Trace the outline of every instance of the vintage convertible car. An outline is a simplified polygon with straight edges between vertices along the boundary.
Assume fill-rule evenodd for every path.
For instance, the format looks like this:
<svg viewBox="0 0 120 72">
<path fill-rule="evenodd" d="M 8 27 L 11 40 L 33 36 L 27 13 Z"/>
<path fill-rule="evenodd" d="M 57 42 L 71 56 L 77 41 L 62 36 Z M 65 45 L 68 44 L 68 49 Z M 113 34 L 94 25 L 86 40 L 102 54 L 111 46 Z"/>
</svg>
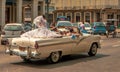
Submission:
<svg viewBox="0 0 120 72">
<path fill-rule="evenodd" d="M 82 34 L 80 34 L 80 35 L 76 37 L 77 36 L 71 35 L 73 36 L 65 36 L 57 38 L 30 38 L 24 37 L 8 39 L 9 41 L 9 42 L 6 46 L 6 52 L 7 54 L 20 56 L 24 61 L 28 61 L 32 59 L 46 59 L 51 63 L 55 63 L 59 61 L 62 56 L 74 54 L 78 53 L 87 52 L 89 56 L 95 56 L 97 52 L 97 49 L 101 47 L 100 44 L 100 39 L 101 39 L 99 35 Z"/>
</svg>

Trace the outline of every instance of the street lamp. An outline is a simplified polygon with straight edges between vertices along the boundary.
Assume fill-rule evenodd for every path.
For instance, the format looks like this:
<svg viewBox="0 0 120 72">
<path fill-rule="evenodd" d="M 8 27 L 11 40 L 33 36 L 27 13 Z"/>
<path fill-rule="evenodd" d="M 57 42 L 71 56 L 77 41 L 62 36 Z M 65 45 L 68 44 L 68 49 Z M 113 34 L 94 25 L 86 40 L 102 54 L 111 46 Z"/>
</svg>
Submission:
<svg viewBox="0 0 120 72">
<path fill-rule="evenodd" d="M 45 2 L 47 6 L 47 11 L 46 16 L 48 20 L 49 17 L 49 5 L 51 1 L 52 0 L 45 0 Z"/>
</svg>

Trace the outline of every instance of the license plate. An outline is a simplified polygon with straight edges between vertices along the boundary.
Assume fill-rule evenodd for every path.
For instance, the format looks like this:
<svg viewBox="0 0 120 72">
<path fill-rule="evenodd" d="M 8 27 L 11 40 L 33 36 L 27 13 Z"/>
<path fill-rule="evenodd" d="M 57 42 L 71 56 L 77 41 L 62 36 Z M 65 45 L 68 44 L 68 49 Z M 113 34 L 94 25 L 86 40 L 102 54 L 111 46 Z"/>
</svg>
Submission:
<svg viewBox="0 0 120 72">
<path fill-rule="evenodd" d="M 25 51 L 25 47 L 19 47 L 20 52 L 21 51 Z"/>
</svg>

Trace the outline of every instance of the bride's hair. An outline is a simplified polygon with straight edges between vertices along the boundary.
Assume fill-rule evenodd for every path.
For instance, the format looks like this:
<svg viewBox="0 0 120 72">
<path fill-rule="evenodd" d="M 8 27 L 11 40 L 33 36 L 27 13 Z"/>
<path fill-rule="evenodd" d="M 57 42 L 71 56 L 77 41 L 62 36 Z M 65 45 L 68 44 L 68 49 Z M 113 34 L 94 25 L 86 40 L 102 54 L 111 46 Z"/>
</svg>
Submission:
<svg viewBox="0 0 120 72">
<path fill-rule="evenodd" d="M 46 19 L 45 15 L 42 15 L 44 19 Z"/>
</svg>

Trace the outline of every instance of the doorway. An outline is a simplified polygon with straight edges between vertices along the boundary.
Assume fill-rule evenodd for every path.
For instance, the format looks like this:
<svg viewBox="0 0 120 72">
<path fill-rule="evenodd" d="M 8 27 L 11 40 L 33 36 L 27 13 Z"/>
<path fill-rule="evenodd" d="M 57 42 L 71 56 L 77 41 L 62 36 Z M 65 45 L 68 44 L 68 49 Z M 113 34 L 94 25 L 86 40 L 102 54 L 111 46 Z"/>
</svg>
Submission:
<svg viewBox="0 0 120 72">
<path fill-rule="evenodd" d="M 11 21 L 11 6 L 6 6 L 5 13 L 5 23 L 10 23 Z"/>
</svg>

